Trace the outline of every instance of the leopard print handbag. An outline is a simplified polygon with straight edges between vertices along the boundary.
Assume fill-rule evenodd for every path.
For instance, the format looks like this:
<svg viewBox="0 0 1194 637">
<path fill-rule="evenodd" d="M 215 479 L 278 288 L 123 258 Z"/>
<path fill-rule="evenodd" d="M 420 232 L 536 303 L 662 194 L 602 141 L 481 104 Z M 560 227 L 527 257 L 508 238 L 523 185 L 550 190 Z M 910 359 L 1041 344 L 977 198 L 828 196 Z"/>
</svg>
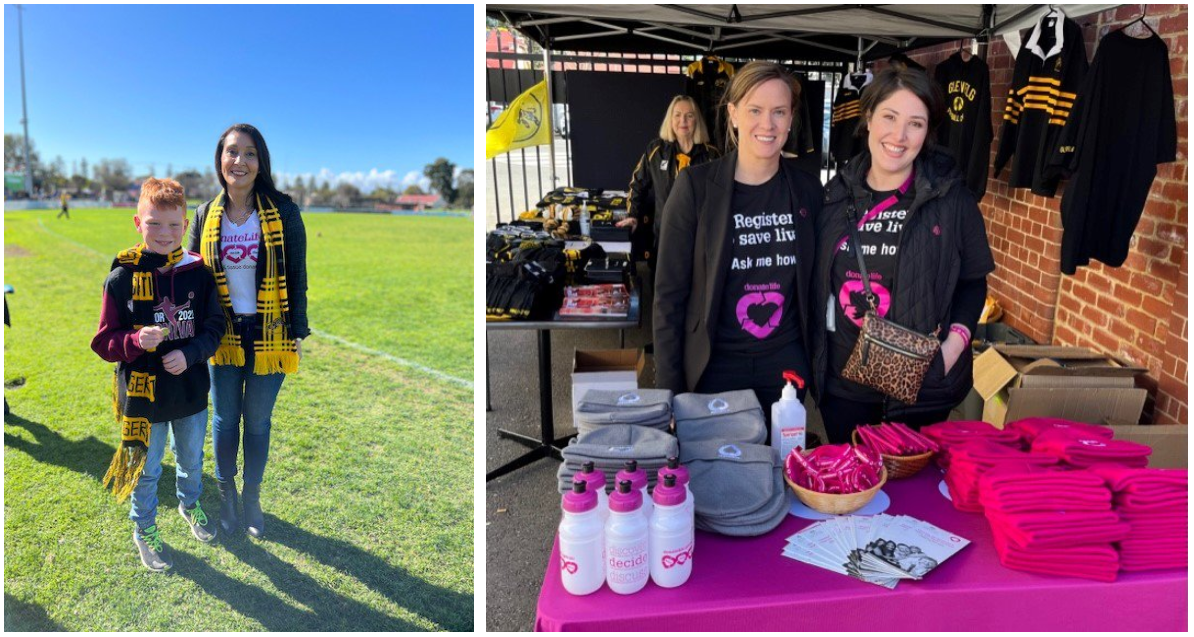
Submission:
<svg viewBox="0 0 1194 637">
<path fill-rule="evenodd" d="M 841 374 L 843 378 L 877 390 L 909 405 L 915 404 L 921 385 L 934 357 L 940 348 L 940 341 L 933 335 L 922 334 L 880 317 L 875 308 L 875 299 L 855 228 L 852 232 L 853 248 L 857 256 L 868 302 L 871 307 L 864 316 L 861 333 Z"/>
<path fill-rule="evenodd" d="M 864 317 L 860 336 L 842 372 L 844 378 L 877 390 L 907 404 L 915 404 L 923 380 L 941 343 L 934 337 L 910 330 L 878 316 L 872 309 Z"/>
</svg>

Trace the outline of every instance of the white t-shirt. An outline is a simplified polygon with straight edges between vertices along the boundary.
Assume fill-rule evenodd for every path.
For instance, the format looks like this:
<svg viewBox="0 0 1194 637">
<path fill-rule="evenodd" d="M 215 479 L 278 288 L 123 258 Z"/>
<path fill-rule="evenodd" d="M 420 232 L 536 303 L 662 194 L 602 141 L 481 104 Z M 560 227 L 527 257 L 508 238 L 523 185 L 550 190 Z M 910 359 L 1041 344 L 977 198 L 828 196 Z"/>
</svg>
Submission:
<svg viewBox="0 0 1194 637">
<path fill-rule="evenodd" d="M 221 257 L 222 266 L 226 274 L 233 312 L 237 314 L 256 314 L 257 293 L 256 272 L 261 235 L 260 222 L 257 212 L 253 211 L 243 225 L 238 226 L 232 223 L 226 213 L 223 217 L 221 225 Z"/>
</svg>

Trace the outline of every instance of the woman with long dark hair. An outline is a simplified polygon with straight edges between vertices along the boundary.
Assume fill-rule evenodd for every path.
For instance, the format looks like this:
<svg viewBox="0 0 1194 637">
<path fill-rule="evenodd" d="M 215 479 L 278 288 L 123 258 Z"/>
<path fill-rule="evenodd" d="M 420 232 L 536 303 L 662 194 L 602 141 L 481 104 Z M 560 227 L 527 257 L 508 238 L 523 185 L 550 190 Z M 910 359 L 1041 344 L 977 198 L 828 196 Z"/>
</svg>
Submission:
<svg viewBox="0 0 1194 637">
<path fill-rule="evenodd" d="M 987 294 L 986 277 L 994 268 L 982 215 L 961 174 L 948 152 L 934 145 L 935 131 L 946 113 L 940 89 L 923 71 L 907 68 L 883 70 L 861 94 L 862 123 L 857 133 L 868 141 L 863 152 L 851 159 L 827 185 L 824 210 L 818 220 L 818 243 L 812 312 L 816 324 L 812 339 L 814 386 L 830 443 L 847 442 L 854 427 L 892 419 L 915 427 L 945 420 L 972 386 L 972 356 L 969 344 Z M 943 343 L 924 378 L 914 405 L 906 405 L 876 390 L 842 377 L 844 368 L 860 336 L 863 316 L 871 307 L 881 317 L 922 334 L 934 333 Z M 851 236 L 855 231 L 861 247 L 863 270 Z"/>
<path fill-rule="evenodd" d="M 238 447 L 244 446 L 243 523 L 251 537 L 262 537 L 265 529 L 259 494 L 269 451 L 272 411 L 286 374 L 297 372 L 302 340 L 309 335 L 306 311 L 306 235 L 299 208 L 290 197 L 277 190 L 272 178 L 269 150 L 261 133 L 249 124 L 235 124 L 220 135 L 215 154 L 215 168 L 223 191 L 214 199 L 199 206 L 188 235 L 187 248 L 200 253 L 214 275 L 228 328 L 215 355 L 209 361 L 213 410 L 212 433 L 217 479 L 221 496 L 220 525 L 226 534 L 238 531 L 242 521 L 235 482 Z"/>
</svg>

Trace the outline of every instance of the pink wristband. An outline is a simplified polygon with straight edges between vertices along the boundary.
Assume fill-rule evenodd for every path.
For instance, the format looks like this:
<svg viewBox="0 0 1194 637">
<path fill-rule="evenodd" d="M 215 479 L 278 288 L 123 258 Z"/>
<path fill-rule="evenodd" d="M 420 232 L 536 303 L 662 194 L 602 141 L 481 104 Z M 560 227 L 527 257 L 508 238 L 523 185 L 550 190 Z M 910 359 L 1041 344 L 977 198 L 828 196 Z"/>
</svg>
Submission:
<svg viewBox="0 0 1194 637">
<path fill-rule="evenodd" d="M 950 331 L 959 335 L 966 342 L 970 342 L 971 338 L 970 332 L 965 328 L 961 326 L 957 325 L 951 325 Z"/>
</svg>

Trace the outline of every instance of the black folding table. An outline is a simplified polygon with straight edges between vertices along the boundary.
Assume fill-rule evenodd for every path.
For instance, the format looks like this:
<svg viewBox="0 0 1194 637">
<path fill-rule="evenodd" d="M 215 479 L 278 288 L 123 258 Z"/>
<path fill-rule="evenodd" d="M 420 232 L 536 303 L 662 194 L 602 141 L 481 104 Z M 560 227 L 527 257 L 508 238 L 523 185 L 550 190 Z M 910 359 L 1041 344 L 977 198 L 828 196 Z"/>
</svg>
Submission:
<svg viewBox="0 0 1194 637">
<path fill-rule="evenodd" d="M 630 308 L 626 318 L 597 319 L 579 318 L 560 318 L 558 314 L 550 321 L 495 321 L 486 323 L 487 339 L 489 332 L 516 330 L 538 330 L 538 354 L 541 433 L 538 439 L 511 431 L 498 429 L 499 438 L 512 440 L 531 449 L 518 458 L 488 473 L 485 478 L 487 482 L 526 466 L 540 459 L 547 458 L 562 460 L 561 450 L 567 443 L 568 436 L 556 438 L 554 432 L 554 418 L 552 400 L 551 349 L 551 332 L 555 330 L 594 329 L 621 329 L 621 345 L 625 345 L 625 329 L 637 327 L 641 324 L 640 291 L 633 281 L 628 287 L 630 294 Z"/>
</svg>

